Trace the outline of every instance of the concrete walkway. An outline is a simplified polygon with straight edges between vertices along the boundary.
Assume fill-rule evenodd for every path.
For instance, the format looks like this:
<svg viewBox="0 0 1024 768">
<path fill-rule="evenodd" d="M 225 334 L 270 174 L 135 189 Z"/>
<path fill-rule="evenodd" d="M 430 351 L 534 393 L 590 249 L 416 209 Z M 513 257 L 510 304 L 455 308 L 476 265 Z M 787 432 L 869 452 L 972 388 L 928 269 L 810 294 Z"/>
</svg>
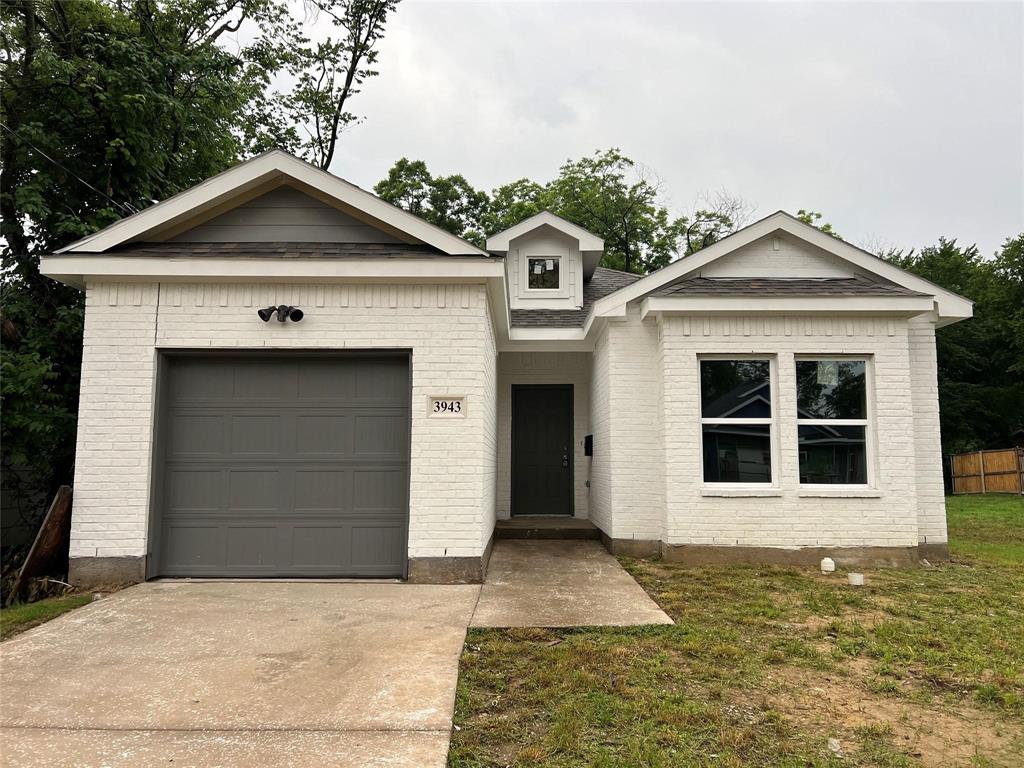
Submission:
<svg viewBox="0 0 1024 768">
<path fill-rule="evenodd" d="M 256 766 L 379 766 L 438 767 L 445 766 L 460 653 L 480 587 L 355 583 L 159 582 L 132 587 L 16 637 L 0 646 L 0 681 L 2 685 L 0 763 L 12 766 Z"/>
<path fill-rule="evenodd" d="M 471 625 L 477 627 L 516 627 L 621 626 L 674 623 L 598 541 L 498 540 L 495 546 Z"/>
<path fill-rule="evenodd" d="M 0 765 L 33 768 L 172 766 L 179 768 L 223 766 L 442 768 L 446 762 L 460 657 L 468 624 L 479 626 L 556 626 L 663 623 L 671 622 L 597 541 L 498 541 L 485 586 L 429 586 L 392 583 L 171 581 L 135 585 L 0 644 Z"/>
</svg>

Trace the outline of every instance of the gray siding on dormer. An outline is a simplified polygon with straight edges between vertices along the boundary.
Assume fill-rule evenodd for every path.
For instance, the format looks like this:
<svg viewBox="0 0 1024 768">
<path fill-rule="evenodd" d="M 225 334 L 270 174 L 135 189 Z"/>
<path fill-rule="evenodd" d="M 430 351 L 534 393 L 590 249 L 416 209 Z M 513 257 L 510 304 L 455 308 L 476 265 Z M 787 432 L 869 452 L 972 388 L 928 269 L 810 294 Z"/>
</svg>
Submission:
<svg viewBox="0 0 1024 768">
<path fill-rule="evenodd" d="M 175 237 L 171 241 L 184 242 L 272 242 L 401 243 L 399 239 L 293 188 L 280 187 L 222 214 Z"/>
</svg>

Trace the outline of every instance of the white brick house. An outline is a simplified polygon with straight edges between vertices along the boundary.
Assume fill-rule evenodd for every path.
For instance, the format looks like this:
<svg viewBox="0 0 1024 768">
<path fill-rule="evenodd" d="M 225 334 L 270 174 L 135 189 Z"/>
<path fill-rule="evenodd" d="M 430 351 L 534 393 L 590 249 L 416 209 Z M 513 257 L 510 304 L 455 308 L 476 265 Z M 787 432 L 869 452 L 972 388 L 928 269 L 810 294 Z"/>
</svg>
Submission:
<svg viewBox="0 0 1024 768">
<path fill-rule="evenodd" d="M 43 273 L 86 290 L 86 321 L 71 543 L 71 577 L 79 582 L 171 576 L 399 576 L 422 581 L 480 580 L 498 521 L 515 516 L 562 515 L 590 520 L 611 550 L 695 562 L 723 560 L 814 562 L 826 553 L 843 562 L 901 563 L 945 553 L 946 531 L 940 456 L 934 329 L 972 316 L 972 303 L 779 212 L 645 278 L 598 267 L 604 244 L 591 233 L 545 212 L 476 247 L 280 151 L 259 156 L 43 259 Z"/>
</svg>

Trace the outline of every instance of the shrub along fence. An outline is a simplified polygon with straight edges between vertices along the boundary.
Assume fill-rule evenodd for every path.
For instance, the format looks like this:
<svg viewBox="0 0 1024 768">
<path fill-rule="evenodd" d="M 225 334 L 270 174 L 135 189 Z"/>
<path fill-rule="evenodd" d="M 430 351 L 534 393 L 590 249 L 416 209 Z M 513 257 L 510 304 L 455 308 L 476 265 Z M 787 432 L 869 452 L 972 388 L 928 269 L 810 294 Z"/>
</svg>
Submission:
<svg viewBox="0 0 1024 768">
<path fill-rule="evenodd" d="M 954 494 L 1008 493 L 1017 494 L 1024 494 L 1024 449 L 1018 448 L 1000 450 L 989 450 L 955 455 L 951 457 L 951 470 Z"/>
</svg>

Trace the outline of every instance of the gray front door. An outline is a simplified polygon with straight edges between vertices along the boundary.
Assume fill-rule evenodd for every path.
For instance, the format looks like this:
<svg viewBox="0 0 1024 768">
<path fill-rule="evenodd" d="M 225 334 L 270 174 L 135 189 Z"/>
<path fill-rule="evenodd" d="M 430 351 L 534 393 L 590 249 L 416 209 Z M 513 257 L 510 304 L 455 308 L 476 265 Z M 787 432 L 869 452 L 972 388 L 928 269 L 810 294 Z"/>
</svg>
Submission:
<svg viewBox="0 0 1024 768">
<path fill-rule="evenodd" d="M 167 357 L 161 371 L 161 410 L 153 551 L 157 558 L 151 575 L 184 576 L 403 576 L 406 561 L 410 417 L 409 361 L 407 356 L 316 357 L 285 354 L 275 356 Z"/>
<path fill-rule="evenodd" d="M 573 393 L 571 385 L 512 385 L 512 515 L 573 515 L 572 485 L 573 435 Z"/>
</svg>

